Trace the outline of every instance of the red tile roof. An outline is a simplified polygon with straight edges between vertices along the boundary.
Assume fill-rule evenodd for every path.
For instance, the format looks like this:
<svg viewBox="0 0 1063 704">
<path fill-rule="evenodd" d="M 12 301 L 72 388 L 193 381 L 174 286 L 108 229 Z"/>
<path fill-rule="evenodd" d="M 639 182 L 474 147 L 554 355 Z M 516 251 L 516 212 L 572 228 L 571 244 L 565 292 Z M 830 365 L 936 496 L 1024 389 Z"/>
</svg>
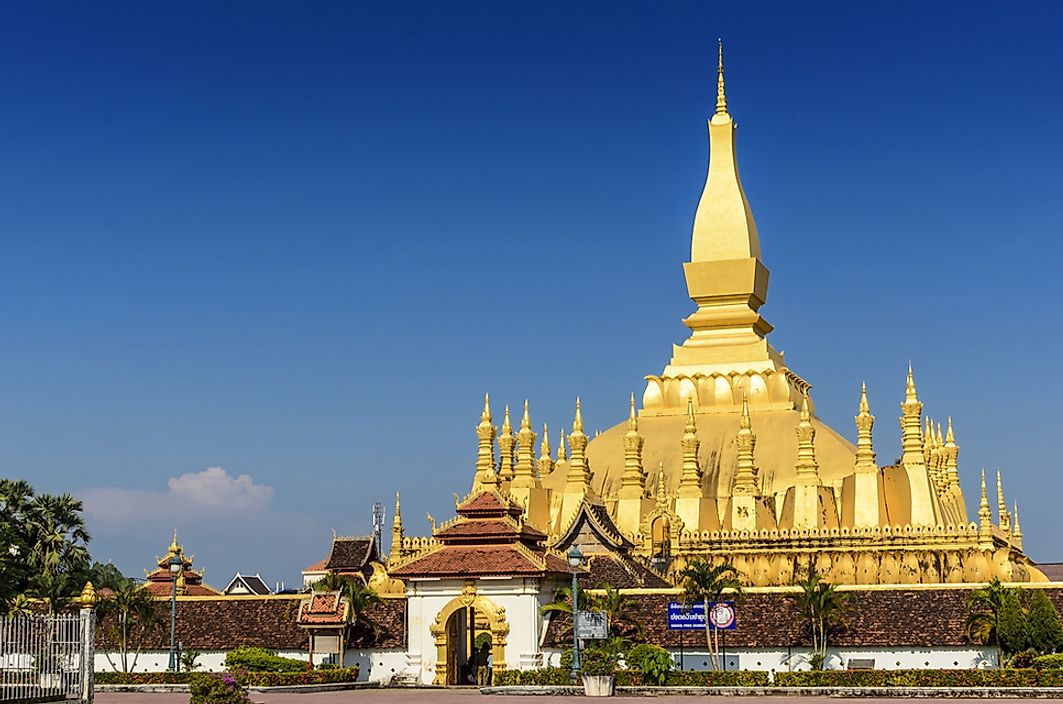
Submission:
<svg viewBox="0 0 1063 704">
<path fill-rule="evenodd" d="M 329 559 L 326 557 L 303 569 L 303 573 L 312 572 L 326 572 L 326 565 Z"/>
<path fill-rule="evenodd" d="M 332 544 L 330 554 L 326 561 L 326 569 L 333 571 L 347 571 L 358 572 L 364 569 L 368 562 L 379 559 L 377 548 L 373 536 L 368 537 L 334 538 Z"/>
<path fill-rule="evenodd" d="M 492 490 L 485 490 L 468 499 L 457 507 L 457 514 L 471 517 L 488 515 L 499 516 L 508 515 L 516 517 L 523 514 L 523 508 Z"/>
</svg>

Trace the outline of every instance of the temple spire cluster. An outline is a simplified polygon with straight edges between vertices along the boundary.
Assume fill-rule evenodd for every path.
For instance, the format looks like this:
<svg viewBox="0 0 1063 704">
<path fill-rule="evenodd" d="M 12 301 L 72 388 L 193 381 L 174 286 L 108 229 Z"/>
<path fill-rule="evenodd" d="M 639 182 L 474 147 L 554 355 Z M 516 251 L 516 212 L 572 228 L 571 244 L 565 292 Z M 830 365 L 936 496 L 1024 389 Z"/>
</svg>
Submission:
<svg viewBox="0 0 1063 704">
<path fill-rule="evenodd" d="M 755 586 L 784 585 L 811 568 L 832 581 L 845 584 L 980 582 L 996 577 L 1017 582 L 1038 577 L 1037 568 L 1023 552 L 1017 505 L 1010 513 L 998 472 L 995 524 L 983 475 L 977 515 L 969 514 L 960 484 L 959 446 L 952 416 L 926 414 L 911 362 L 894 390 L 903 392 L 897 428 L 884 438 L 872 411 L 873 389 L 860 384 L 853 442 L 818 419 L 810 386 L 767 341 L 772 328 L 759 314 L 767 299 L 769 272 L 763 263 L 758 230 L 739 177 L 736 150 L 737 130 L 726 95 L 722 41 L 718 44 L 715 109 L 708 121 L 709 166 L 691 231 L 691 251 L 682 268 L 694 310 L 684 321 L 690 332 L 660 374 L 647 375 L 641 406 L 632 394 L 620 423 L 590 438 L 585 430 L 581 404 L 577 397 L 569 435 L 560 430 L 554 459 L 544 424 L 538 458 L 528 401 L 515 434 L 507 406 L 500 430 L 493 425 L 488 396 L 476 432 L 478 444 L 473 491 L 495 491 L 523 507 L 526 523 L 552 537 L 564 535 L 579 515 L 593 514 L 658 565 L 699 555 L 728 560 Z M 899 458 L 880 466 L 881 457 Z"/>
</svg>

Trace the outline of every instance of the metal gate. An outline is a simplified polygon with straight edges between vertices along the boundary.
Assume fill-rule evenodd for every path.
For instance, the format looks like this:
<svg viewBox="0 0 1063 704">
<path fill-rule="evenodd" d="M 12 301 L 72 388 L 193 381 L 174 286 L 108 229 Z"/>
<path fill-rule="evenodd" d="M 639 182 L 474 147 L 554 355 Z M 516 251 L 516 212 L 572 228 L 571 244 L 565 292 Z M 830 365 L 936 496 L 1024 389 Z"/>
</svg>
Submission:
<svg viewBox="0 0 1063 704">
<path fill-rule="evenodd" d="M 91 609 L 82 609 L 80 613 L 53 615 L 11 615 L 0 618 L 0 701 L 29 700 L 44 698 L 53 699 L 60 698 L 91 702 L 93 694 L 93 670 L 95 626 L 94 613 Z"/>
</svg>

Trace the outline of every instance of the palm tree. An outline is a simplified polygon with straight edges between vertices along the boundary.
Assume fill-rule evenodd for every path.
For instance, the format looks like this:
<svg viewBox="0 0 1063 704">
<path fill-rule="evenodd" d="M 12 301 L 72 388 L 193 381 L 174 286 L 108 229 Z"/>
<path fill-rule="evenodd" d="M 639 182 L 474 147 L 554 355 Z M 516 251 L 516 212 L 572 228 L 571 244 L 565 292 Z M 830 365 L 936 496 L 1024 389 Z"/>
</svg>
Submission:
<svg viewBox="0 0 1063 704">
<path fill-rule="evenodd" d="M 367 628 L 376 633 L 377 625 L 364 615 L 373 604 L 379 603 L 380 599 L 376 593 L 350 576 L 336 573 L 329 573 L 313 584 L 311 588 L 315 591 L 334 591 L 339 592 L 342 599 L 346 599 L 350 605 L 352 616 L 352 624 L 355 629 L 360 627 Z"/>
<path fill-rule="evenodd" d="M 160 605 L 143 586 L 130 579 L 126 579 L 113 588 L 113 594 L 98 603 L 98 616 L 104 640 L 117 647 L 122 672 L 129 672 L 134 669 L 146 636 L 163 621 Z M 113 669 L 118 670 L 108 651 L 104 653 Z"/>
<path fill-rule="evenodd" d="M 718 630 L 712 627 L 709 617 L 709 603 L 720 600 L 726 591 L 741 594 L 741 585 L 737 570 L 729 563 L 714 565 L 700 558 L 695 558 L 688 563 L 679 574 L 685 594 L 685 598 L 688 603 L 701 603 L 704 611 L 707 645 L 713 669 L 720 670 L 719 651 L 719 637 Z"/>
<path fill-rule="evenodd" d="M 807 578 L 797 583 L 801 591 L 796 600 L 800 617 L 809 629 L 813 651 L 810 663 L 813 669 L 822 669 L 825 658 L 830 633 L 843 625 L 844 616 L 848 609 L 848 596 L 837 591 L 837 586 L 822 579 L 814 570 L 810 570 Z"/>
<path fill-rule="evenodd" d="M 973 642 L 985 645 L 997 644 L 997 623 L 999 614 L 1012 589 L 1003 586 L 998 577 L 994 579 L 981 588 L 973 591 L 967 597 L 967 615 L 965 621 L 965 625 L 968 636 Z"/>
<path fill-rule="evenodd" d="M 541 614 L 554 613 L 567 614 L 570 622 L 559 632 L 558 637 L 564 640 L 571 640 L 574 621 L 572 610 L 572 586 L 558 587 L 554 592 L 552 601 L 544 605 L 540 609 Z M 588 597 L 576 582 L 576 596 L 580 604 L 588 604 Z"/>
</svg>

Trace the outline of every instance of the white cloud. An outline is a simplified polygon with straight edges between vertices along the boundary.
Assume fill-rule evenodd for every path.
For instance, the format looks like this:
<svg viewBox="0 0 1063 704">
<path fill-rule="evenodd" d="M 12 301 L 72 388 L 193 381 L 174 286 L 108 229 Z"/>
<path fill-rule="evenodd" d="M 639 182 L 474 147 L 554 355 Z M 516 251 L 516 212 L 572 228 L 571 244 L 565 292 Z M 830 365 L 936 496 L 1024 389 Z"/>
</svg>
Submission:
<svg viewBox="0 0 1063 704">
<path fill-rule="evenodd" d="M 271 501 L 275 492 L 273 487 L 261 484 L 256 484 L 250 475 L 242 474 L 234 478 L 221 467 L 211 467 L 201 472 L 183 474 L 168 480 L 170 493 L 178 497 L 182 497 L 196 504 L 241 509 L 260 509 L 266 507 Z"/>
</svg>

